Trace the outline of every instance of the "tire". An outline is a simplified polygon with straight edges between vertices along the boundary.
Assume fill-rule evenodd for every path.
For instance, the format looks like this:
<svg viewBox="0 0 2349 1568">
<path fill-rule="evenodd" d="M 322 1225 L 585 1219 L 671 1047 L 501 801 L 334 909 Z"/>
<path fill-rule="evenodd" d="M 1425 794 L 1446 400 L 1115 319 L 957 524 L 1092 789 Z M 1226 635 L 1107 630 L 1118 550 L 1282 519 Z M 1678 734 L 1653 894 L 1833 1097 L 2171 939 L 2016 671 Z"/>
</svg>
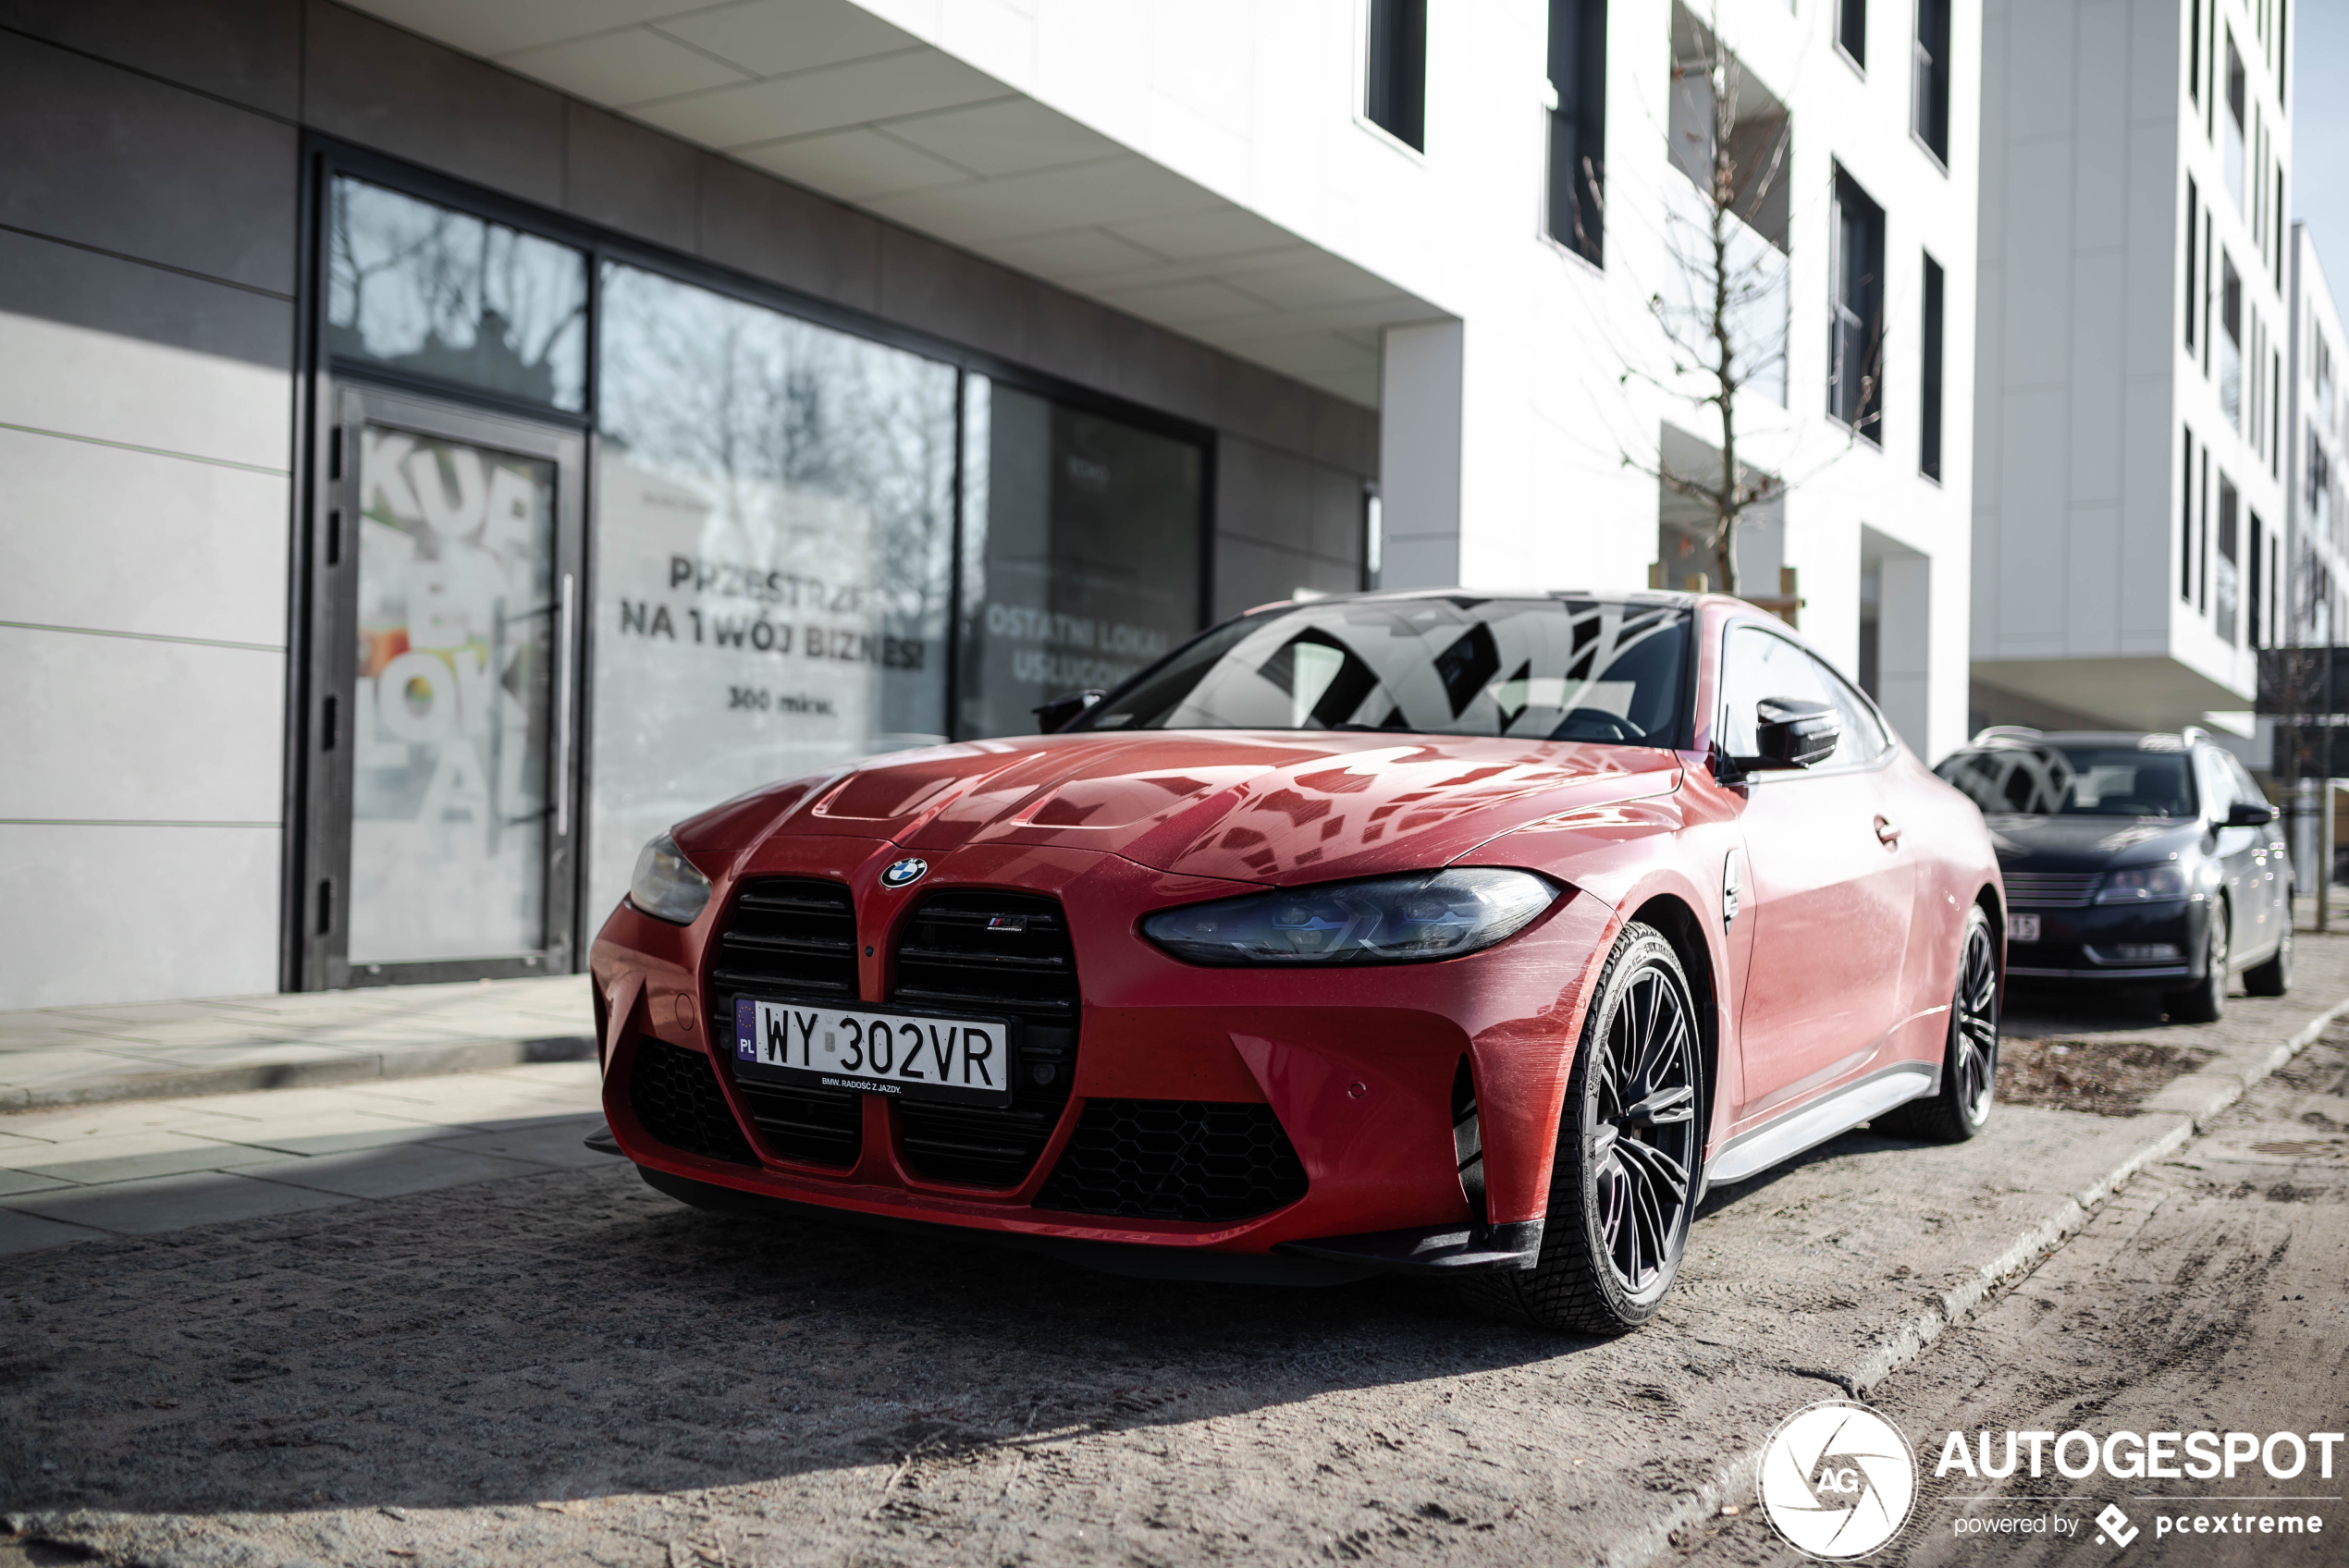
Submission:
<svg viewBox="0 0 2349 1568">
<path fill-rule="evenodd" d="M 1939 1084 L 1935 1092 L 1873 1119 L 1871 1125 L 1877 1131 L 1945 1144 L 1971 1140 L 1986 1125 L 1994 1100 L 1998 1043 L 1998 960 L 1987 915 L 1978 904 L 1971 908 L 1962 936 Z"/>
<path fill-rule="evenodd" d="M 2185 990 L 2165 994 L 2165 1008 L 2173 1022 L 2195 1023 L 2217 1023 L 2223 1017 L 2228 986 L 2231 915 L 2224 899 L 2214 900 L 2207 940 L 2206 974 L 2198 984 Z"/>
<path fill-rule="evenodd" d="M 2247 994 L 2261 997 L 2282 997 L 2291 990 L 2294 940 L 2291 902 L 2288 897 L 2284 903 L 2284 926 L 2278 947 L 2267 961 L 2244 972 L 2244 982 Z"/>
<path fill-rule="evenodd" d="M 1542 1247 L 1534 1268 L 1478 1276 L 1460 1282 L 1473 1305 L 1500 1317 L 1551 1330 L 1603 1336 L 1624 1334 L 1653 1317 L 1678 1275 L 1699 1184 L 1704 1132 L 1697 1012 L 1684 972 L 1671 945 L 1654 928 L 1635 922 L 1625 927 L 1606 962 L 1586 1018 L 1563 1103 Z"/>
</svg>

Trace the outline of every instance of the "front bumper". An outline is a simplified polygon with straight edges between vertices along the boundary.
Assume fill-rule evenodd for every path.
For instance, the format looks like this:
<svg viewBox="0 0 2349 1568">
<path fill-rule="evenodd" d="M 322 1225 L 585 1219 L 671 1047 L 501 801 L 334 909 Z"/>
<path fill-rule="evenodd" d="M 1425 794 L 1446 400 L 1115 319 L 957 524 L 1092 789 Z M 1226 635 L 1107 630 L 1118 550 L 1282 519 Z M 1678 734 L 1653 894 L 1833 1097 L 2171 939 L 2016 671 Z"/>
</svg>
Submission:
<svg viewBox="0 0 2349 1568">
<path fill-rule="evenodd" d="M 2124 986 L 2159 984 L 2173 986 L 2203 978 L 2207 971 L 2208 904 L 2201 898 L 2150 904 L 2049 909 L 2016 905 L 2012 913 L 2038 915 L 2042 937 L 2036 942 L 2009 941 L 2007 974 L 2016 979 L 2054 979 Z M 2167 946 L 2176 956 L 2146 957 L 2130 955 L 2123 949 Z"/>
<path fill-rule="evenodd" d="M 1138 937 L 1134 925 L 1147 911 L 1240 889 L 1086 851 L 986 847 L 931 856 L 931 872 L 913 896 L 879 892 L 872 880 L 895 846 L 838 837 L 772 841 L 725 882 L 695 926 L 676 928 L 621 905 L 590 951 L 603 1051 L 607 1119 L 621 1147 L 657 1184 L 667 1177 L 867 1222 L 958 1229 L 1132 1273 L 1136 1247 L 1194 1277 L 1243 1275 L 1348 1278 L 1382 1269 L 1435 1272 L 1529 1266 L 1537 1248 L 1557 1114 L 1584 992 L 1617 926 L 1616 912 L 1591 896 L 1569 892 L 1529 930 L 1486 952 L 1440 963 L 1336 971 L 1205 969 L 1179 963 Z M 885 1006 L 896 945 L 919 898 L 942 890 L 1008 887 L 1058 900 L 1066 913 L 1083 998 L 1073 1085 L 1040 1153 L 1017 1183 L 990 1189 L 926 1178 L 907 1156 L 901 1107 L 887 1096 L 861 1096 L 861 1136 L 851 1166 L 826 1166 L 779 1156 L 747 1105 L 724 1045 L 711 1051 L 711 954 L 739 884 L 769 876 L 824 877 L 846 883 L 855 896 L 864 1000 Z M 1100 1101 L 1153 1106 L 1269 1107 L 1307 1175 L 1303 1195 L 1262 1213 L 1204 1221 L 1077 1211 L 1039 1203 L 1088 1106 Z M 656 1136 L 632 1094 L 640 1058 L 692 1052 L 723 1123 L 711 1145 Z M 1464 1062 L 1474 1099 L 1484 1180 L 1482 1215 L 1464 1186 L 1453 1122 Z"/>
</svg>

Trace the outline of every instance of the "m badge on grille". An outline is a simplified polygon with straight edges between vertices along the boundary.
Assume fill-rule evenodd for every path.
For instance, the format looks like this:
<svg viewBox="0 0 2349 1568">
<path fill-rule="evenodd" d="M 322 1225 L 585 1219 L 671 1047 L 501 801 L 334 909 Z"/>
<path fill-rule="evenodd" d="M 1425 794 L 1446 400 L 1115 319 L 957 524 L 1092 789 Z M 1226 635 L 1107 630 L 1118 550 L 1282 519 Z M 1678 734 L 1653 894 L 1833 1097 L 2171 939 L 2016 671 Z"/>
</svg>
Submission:
<svg viewBox="0 0 2349 1568">
<path fill-rule="evenodd" d="M 895 862 L 885 869 L 880 877 L 881 886 L 892 889 L 906 887 L 922 876 L 929 868 L 926 861 L 920 858 L 910 857 Z"/>
</svg>

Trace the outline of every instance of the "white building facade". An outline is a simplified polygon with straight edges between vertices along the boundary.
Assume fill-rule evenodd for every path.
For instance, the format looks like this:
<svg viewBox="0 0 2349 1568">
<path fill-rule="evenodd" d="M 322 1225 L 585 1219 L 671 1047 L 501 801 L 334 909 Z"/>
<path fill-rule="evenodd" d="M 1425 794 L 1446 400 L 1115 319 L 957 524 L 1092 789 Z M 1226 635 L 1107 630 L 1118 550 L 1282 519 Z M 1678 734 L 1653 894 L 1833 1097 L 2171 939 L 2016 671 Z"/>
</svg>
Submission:
<svg viewBox="0 0 2349 1568">
<path fill-rule="evenodd" d="M 2349 397 L 2341 386 L 2346 344 L 2339 313 L 2306 225 L 2295 222 L 2292 229 L 2289 272 L 2293 328 L 2288 357 L 2286 408 L 2286 472 L 2293 542 L 2289 642 L 2305 648 L 2339 643 L 2344 604 L 2349 601 L 2349 477 L 2342 466 L 2349 452 Z"/>
<path fill-rule="evenodd" d="M 1735 55 L 1740 155 L 1765 147 L 1773 193 L 1731 226 L 1753 288 L 1735 328 L 1753 366 L 1736 432 L 1745 469 L 1779 485 L 1740 537 L 1740 591 L 1786 606 L 1930 759 L 1967 729 L 1980 15 L 1970 0 L 1853 0 L 1705 14 L 1670 0 L 1142 0 L 1063 5 L 1004 0 L 202 0 L 124 24 L 105 6 L 0 6 L 0 117 L 17 170 L 0 194 L 0 640 L 23 675 L 0 703 L 6 1008 L 572 970 L 646 836 L 745 787 L 893 747 L 1022 731 L 1035 702 L 1118 679 L 1199 627 L 1258 602 L 1373 585 L 1630 590 L 1713 570 L 1658 472 L 1703 472 L 1722 435 L 1657 321 L 1684 299 L 1710 122 L 1696 61 L 1717 44 Z"/>
<path fill-rule="evenodd" d="M 2208 722 L 2249 737 L 2259 649 L 2279 645 L 2289 621 L 2288 362 L 2295 340 L 2291 311 L 2291 8 L 2271 0 L 2171 0 L 2124 6 L 2088 0 L 1994 0 L 1986 7 L 1980 332 L 1977 339 L 1973 668 L 1975 722 L 2130 729 Z"/>
</svg>

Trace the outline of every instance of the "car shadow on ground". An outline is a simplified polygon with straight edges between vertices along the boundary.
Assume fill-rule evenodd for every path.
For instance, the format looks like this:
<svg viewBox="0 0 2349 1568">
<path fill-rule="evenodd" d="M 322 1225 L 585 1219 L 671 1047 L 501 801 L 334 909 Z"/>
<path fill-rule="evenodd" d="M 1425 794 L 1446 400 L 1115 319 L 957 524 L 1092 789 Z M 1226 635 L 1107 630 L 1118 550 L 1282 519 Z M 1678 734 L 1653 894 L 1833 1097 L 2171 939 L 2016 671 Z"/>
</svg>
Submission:
<svg viewBox="0 0 2349 1568">
<path fill-rule="evenodd" d="M 648 1190 L 617 1159 L 609 1165 L 144 1239 L 103 1240 L 0 1261 L 0 1506 L 199 1513 L 329 1505 L 473 1505 L 709 1487 L 1240 1412 L 1348 1389 L 1452 1378 L 1582 1353 L 1603 1344 L 1480 1318 L 1444 1281 L 1383 1277 L 1327 1289 L 1199 1284 L 1104 1276 L 1027 1253 L 790 1218 L 703 1213 Z"/>
</svg>

